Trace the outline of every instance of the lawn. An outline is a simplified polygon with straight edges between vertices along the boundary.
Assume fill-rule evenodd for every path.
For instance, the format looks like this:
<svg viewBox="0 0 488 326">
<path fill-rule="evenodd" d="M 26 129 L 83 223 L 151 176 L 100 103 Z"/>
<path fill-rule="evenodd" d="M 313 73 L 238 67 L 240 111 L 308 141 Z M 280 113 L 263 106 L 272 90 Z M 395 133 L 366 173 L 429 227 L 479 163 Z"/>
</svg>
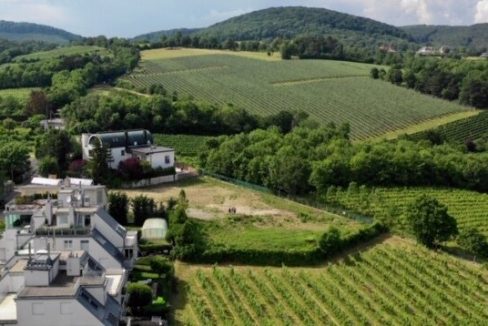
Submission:
<svg viewBox="0 0 488 326">
<path fill-rule="evenodd" d="M 182 264 L 177 265 L 176 274 L 180 281 L 179 295 L 173 298 L 174 318 L 178 324 L 204 325 L 254 325 L 365 325 L 430 325 L 483 324 L 488 318 L 486 303 L 488 299 L 488 271 L 475 264 L 471 264 L 449 256 L 431 251 L 405 240 L 395 237 L 362 251 L 353 253 L 325 266 L 314 268 L 266 268 L 241 266 L 233 267 L 210 267 Z"/>
<path fill-rule="evenodd" d="M 22 101 L 26 101 L 29 96 L 31 92 L 32 91 L 37 89 L 35 88 L 15 88 L 13 89 L 0 89 L 0 97 L 6 97 L 11 96 L 18 99 Z"/>
<path fill-rule="evenodd" d="M 174 50 L 160 49 L 143 52 L 140 67 L 124 79 L 139 87 L 146 87 L 152 84 L 161 84 L 170 92 L 177 91 L 180 96 L 190 95 L 197 99 L 223 104 L 231 103 L 257 114 L 267 115 L 284 110 L 290 111 L 297 110 L 306 111 L 315 120 L 325 124 L 329 122 L 341 123 L 350 122 L 353 139 L 358 140 L 378 136 L 437 118 L 465 111 L 473 111 L 468 107 L 435 98 L 382 81 L 370 79 L 369 73 L 373 65 L 357 63 L 325 60 L 261 60 L 238 52 L 222 51 L 191 50 L 187 49 Z M 258 53 L 260 57 L 266 53 Z"/>
</svg>

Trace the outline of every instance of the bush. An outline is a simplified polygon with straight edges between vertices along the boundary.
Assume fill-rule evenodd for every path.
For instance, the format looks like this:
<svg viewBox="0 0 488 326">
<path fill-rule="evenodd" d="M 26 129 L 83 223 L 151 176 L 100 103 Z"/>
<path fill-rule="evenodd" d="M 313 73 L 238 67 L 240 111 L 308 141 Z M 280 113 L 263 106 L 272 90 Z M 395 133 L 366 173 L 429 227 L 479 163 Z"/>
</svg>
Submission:
<svg viewBox="0 0 488 326">
<path fill-rule="evenodd" d="M 147 306 L 152 303 L 152 292 L 151 288 L 147 285 L 139 283 L 130 283 L 127 288 L 127 293 L 128 291 L 129 297 L 128 305 L 132 310 L 132 312 L 137 314 L 141 312 L 143 307 Z"/>
<path fill-rule="evenodd" d="M 40 161 L 39 166 L 39 172 L 43 177 L 47 177 L 52 174 L 57 175 L 59 171 L 59 167 L 57 161 L 54 157 L 49 156 L 46 156 Z"/>
<path fill-rule="evenodd" d="M 163 278 L 170 279 L 173 277 L 174 273 L 174 268 L 172 262 L 167 259 L 167 258 L 160 256 L 154 256 L 150 261 L 150 266 L 152 271 L 158 274 L 160 278 Z"/>
<path fill-rule="evenodd" d="M 464 230 L 460 233 L 458 237 L 457 242 L 460 246 L 468 252 L 476 256 L 488 257 L 488 243 L 486 237 L 475 228 L 469 228 Z"/>
<path fill-rule="evenodd" d="M 337 228 L 333 227 L 331 227 L 328 231 L 323 234 L 320 239 L 318 245 L 320 249 L 325 255 L 326 256 L 330 255 L 336 252 L 341 248 L 342 244 L 340 232 Z"/>
</svg>

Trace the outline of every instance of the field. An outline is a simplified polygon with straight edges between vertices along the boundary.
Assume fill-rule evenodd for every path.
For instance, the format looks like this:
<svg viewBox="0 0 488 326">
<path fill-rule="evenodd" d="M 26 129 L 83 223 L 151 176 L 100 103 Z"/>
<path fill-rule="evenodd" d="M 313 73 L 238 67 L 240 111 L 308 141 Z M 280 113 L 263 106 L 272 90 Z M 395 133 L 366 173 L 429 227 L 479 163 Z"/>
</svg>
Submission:
<svg viewBox="0 0 488 326">
<path fill-rule="evenodd" d="M 70 46 L 68 47 L 62 47 L 52 50 L 48 51 L 44 51 L 32 53 L 16 57 L 14 61 L 18 62 L 24 60 L 47 60 L 52 58 L 56 58 L 62 56 L 67 56 L 79 54 L 81 55 L 86 54 L 90 54 L 97 53 L 103 56 L 108 55 L 109 52 L 104 48 L 95 46 Z"/>
<path fill-rule="evenodd" d="M 488 272 L 475 265 L 471 265 L 446 255 L 433 252 L 398 238 L 392 238 L 362 252 L 349 255 L 338 261 L 319 268 L 291 268 L 207 267 L 179 264 L 176 271 L 180 281 L 180 296 L 174 300 L 176 324 L 188 325 L 380 325 L 435 325 L 484 324 L 488 318 L 486 303 L 488 299 Z"/>
<path fill-rule="evenodd" d="M 487 135 L 488 135 L 488 112 L 484 111 L 480 113 L 471 117 L 452 122 L 435 129 L 440 135 L 448 141 L 461 144 L 468 140 L 475 140 Z M 424 131 L 413 135 L 414 138 L 420 138 L 425 135 Z"/>
<path fill-rule="evenodd" d="M 205 149 L 205 141 L 214 138 L 210 136 L 188 135 L 183 135 L 161 134 L 154 134 L 154 140 L 157 145 L 171 147 L 175 149 L 176 155 L 181 156 L 196 156 L 200 153 Z"/>
<path fill-rule="evenodd" d="M 417 93 L 417 92 L 369 78 L 369 72 L 373 65 L 346 62 L 319 60 L 297 60 L 285 61 L 268 59 L 265 54 L 260 53 L 261 58 L 252 58 L 249 54 L 231 53 L 224 51 L 216 51 L 197 53 L 187 50 L 161 50 L 143 52 L 141 65 L 135 72 L 124 78 L 138 87 L 161 83 L 169 92 L 177 91 L 181 95 L 190 95 L 196 98 L 222 104 L 231 103 L 255 113 L 265 115 L 276 113 L 282 110 L 302 110 L 308 112 L 312 118 L 322 123 L 333 122 L 337 123 L 350 122 L 353 139 L 364 139 L 407 127 L 437 117 L 470 110 L 470 108 Z"/>
<path fill-rule="evenodd" d="M 176 198 L 183 188 L 189 201 L 188 215 L 196 219 L 202 226 L 212 245 L 222 245 L 230 248 L 281 249 L 292 248 L 298 250 L 304 250 L 313 249 L 316 245 L 319 235 L 326 231 L 330 225 L 334 225 L 346 235 L 361 228 L 362 224 L 343 217 L 268 194 L 250 190 L 206 177 L 198 181 L 192 181 L 174 186 L 163 186 L 146 189 L 134 190 L 123 190 L 131 197 L 144 194 L 158 201 L 166 201 L 171 197 Z M 229 208 L 236 208 L 236 214 L 229 214 Z"/>
<path fill-rule="evenodd" d="M 488 194 L 483 194 L 473 191 L 453 189 L 419 188 L 377 188 L 373 193 L 367 194 L 361 194 L 361 192 L 354 194 L 346 191 L 338 192 L 335 199 L 348 208 L 355 209 L 361 211 L 370 211 L 372 214 L 384 216 L 395 212 L 401 215 L 405 207 L 417 197 L 424 194 L 437 198 L 442 203 L 448 207 L 448 211 L 452 216 L 456 218 L 459 228 L 463 229 L 467 227 L 476 227 L 488 237 Z"/>
<path fill-rule="evenodd" d="M 17 88 L 13 89 L 1 89 L 0 92 L 0 97 L 6 97 L 11 96 L 20 100 L 26 100 L 29 96 L 32 90 L 35 90 L 35 88 Z"/>
</svg>

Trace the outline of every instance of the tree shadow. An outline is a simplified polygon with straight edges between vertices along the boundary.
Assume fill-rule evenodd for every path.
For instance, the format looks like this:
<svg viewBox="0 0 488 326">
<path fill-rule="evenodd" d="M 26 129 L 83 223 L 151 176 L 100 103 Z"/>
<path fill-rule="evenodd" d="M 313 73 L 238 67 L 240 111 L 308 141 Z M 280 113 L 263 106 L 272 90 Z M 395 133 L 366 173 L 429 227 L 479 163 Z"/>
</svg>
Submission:
<svg viewBox="0 0 488 326">
<path fill-rule="evenodd" d="M 170 325 L 184 325 L 181 321 L 176 320 L 176 310 L 183 310 L 188 303 L 188 294 L 189 284 L 184 280 L 177 278 L 175 278 L 172 290 L 172 294 L 170 299 L 170 303 L 171 307 L 168 317 L 168 321 Z"/>
</svg>

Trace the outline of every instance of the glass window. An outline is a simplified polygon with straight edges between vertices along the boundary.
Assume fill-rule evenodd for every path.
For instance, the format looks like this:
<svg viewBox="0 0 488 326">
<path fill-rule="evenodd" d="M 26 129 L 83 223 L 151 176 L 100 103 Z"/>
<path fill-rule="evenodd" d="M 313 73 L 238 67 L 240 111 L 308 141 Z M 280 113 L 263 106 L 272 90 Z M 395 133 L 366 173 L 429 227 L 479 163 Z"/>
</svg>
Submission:
<svg viewBox="0 0 488 326">
<path fill-rule="evenodd" d="M 67 249 L 72 249 L 73 247 L 73 241 L 71 240 L 64 240 L 64 248 Z"/>
<path fill-rule="evenodd" d="M 165 164 L 170 164 L 170 157 L 171 156 L 167 155 L 165 157 Z"/>
<path fill-rule="evenodd" d="M 58 221 L 58 225 L 67 225 L 68 223 L 68 216 L 59 216 L 57 217 Z"/>
</svg>

